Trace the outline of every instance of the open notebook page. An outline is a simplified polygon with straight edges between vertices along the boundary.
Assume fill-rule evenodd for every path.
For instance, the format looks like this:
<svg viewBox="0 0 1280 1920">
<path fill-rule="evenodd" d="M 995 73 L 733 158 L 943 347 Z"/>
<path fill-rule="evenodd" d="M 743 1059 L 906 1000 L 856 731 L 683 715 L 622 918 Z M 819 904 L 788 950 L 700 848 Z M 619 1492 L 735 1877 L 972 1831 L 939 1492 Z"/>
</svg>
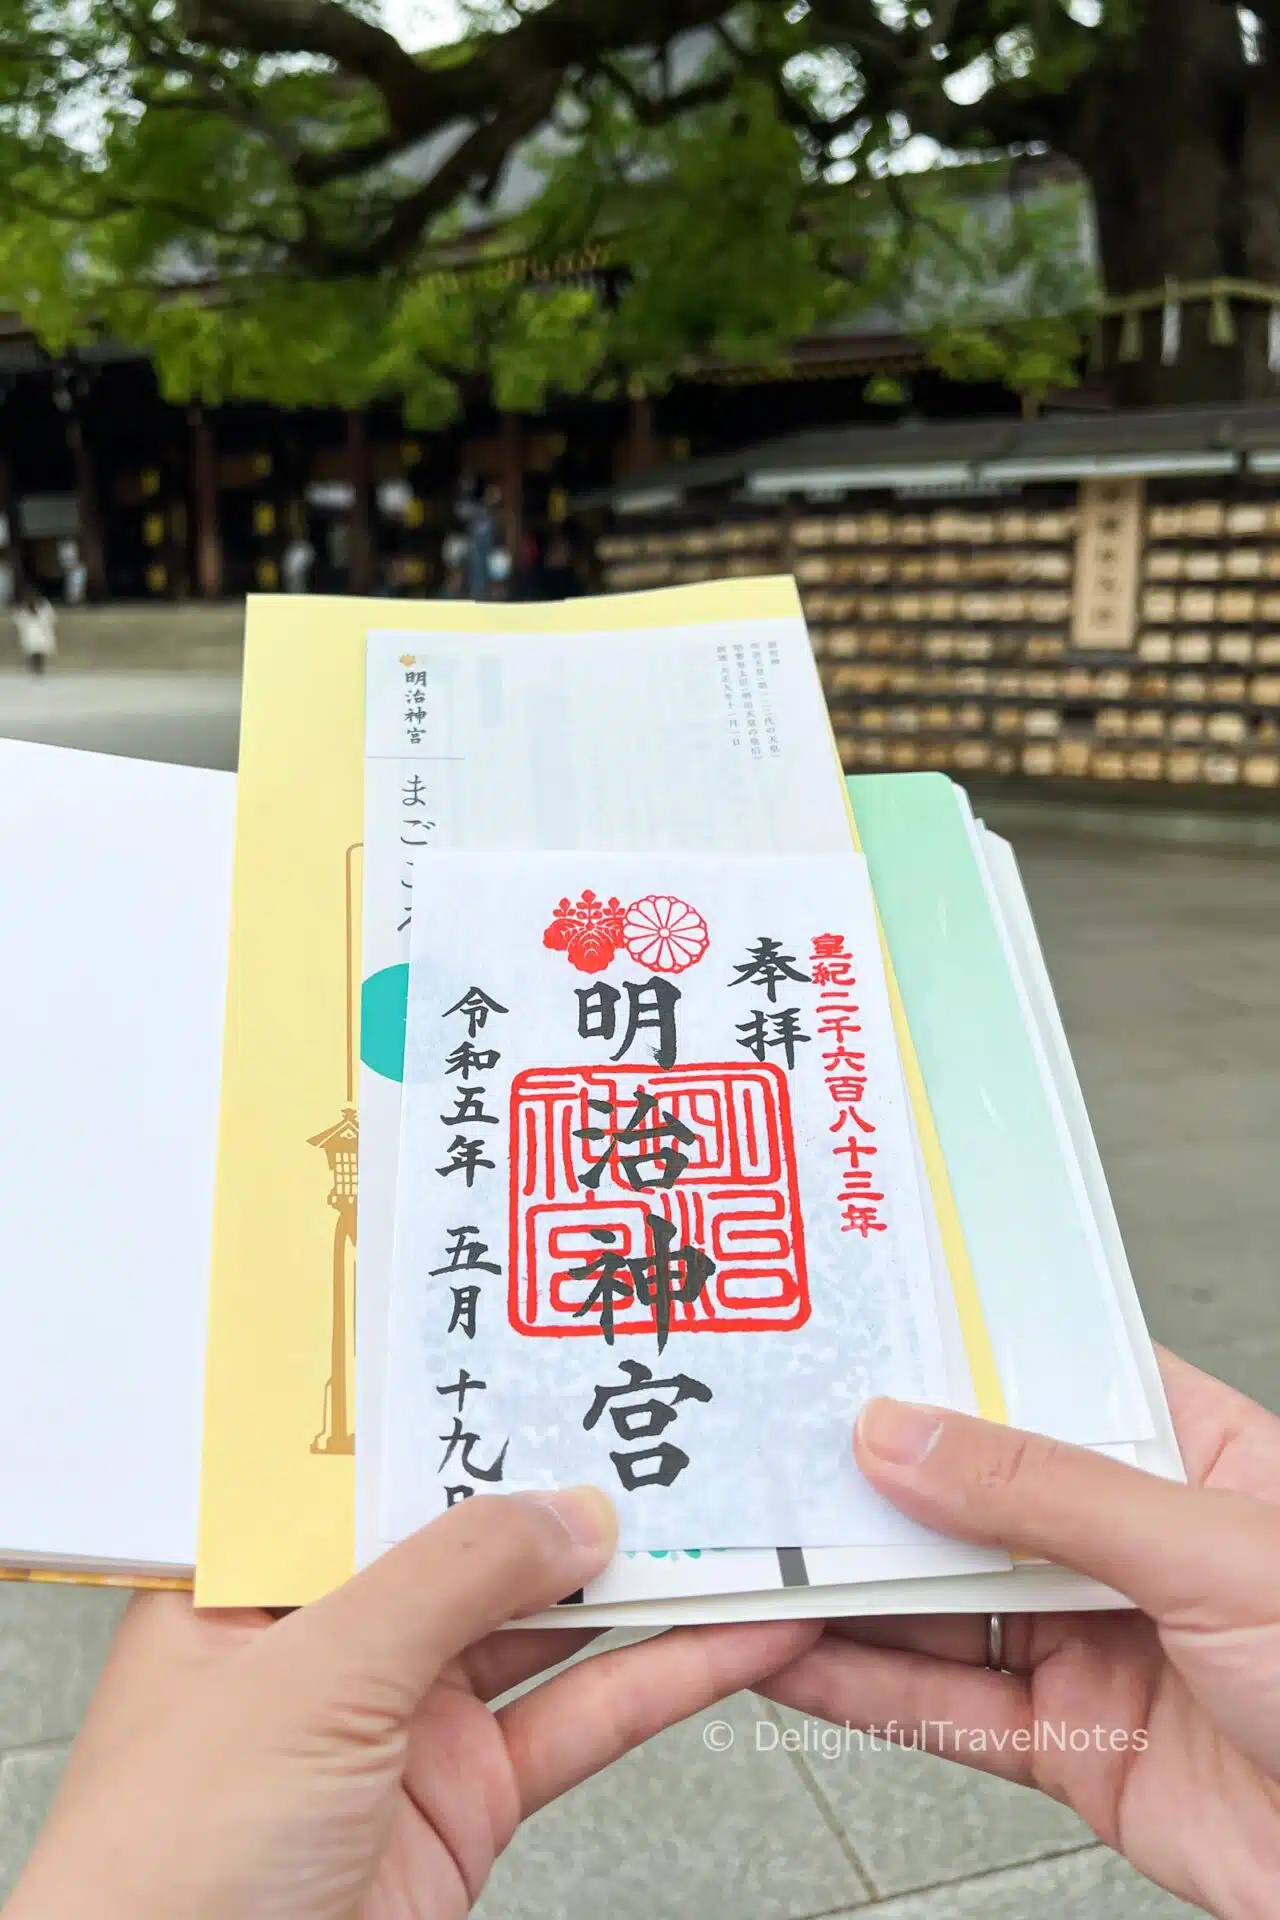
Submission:
<svg viewBox="0 0 1280 1920">
<path fill-rule="evenodd" d="M 5 911 L 0 963 L 5 1098 L 0 1107 L 0 1160 L 5 1172 L 5 1237 L 0 1286 L 5 1331 L 0 1361 L 0 1563 L 186 1573 L 194 1562 L 203 1361 L 234 813 L 234 779 L 230 775 L 5 741 L 0 744 L 0 866 Z"/>
</svg>

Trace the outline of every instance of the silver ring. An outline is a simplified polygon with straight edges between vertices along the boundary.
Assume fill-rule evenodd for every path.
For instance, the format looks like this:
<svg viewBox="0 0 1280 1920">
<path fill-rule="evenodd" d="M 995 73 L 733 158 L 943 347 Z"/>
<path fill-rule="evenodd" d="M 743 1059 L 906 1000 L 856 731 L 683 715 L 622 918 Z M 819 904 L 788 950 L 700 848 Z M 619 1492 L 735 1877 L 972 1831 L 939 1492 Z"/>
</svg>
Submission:
<svg viewBox="0 0 1280 1920">
<path fill-rule="evenodd" d="M 1004 1661 L 1005 1617 L 999 1614 L 988 1615 L 987 1628 L 986 1666 L 990 1671 L 1001 1673 L 1005 1671 Z"/>
</svg>

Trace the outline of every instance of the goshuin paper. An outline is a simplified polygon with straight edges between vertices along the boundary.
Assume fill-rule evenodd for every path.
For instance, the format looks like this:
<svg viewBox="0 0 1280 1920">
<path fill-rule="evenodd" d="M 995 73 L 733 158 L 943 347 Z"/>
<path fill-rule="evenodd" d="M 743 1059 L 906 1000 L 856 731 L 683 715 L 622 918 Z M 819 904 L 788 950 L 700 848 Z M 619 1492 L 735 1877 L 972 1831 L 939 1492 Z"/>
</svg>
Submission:
<svg viewBox="0 0 1280 1920">
<path fill-rule="evenodd" d="M 357 1556 L 365 1561 L 381 1548 L 381 1415 L 400 1127 L 400 1088 L 410 913 L 413 900 L 433 911 L 429 863 L 434 851 L 566 850 L 590 846 L 617 851 L 842 852 L 851 845 L 848 812 L 808 638 L 799 612 L 780 618 L 788 598 L 766 590 L 755 598 L 759 618 L 705 618 L 701 624 L 608 628 L 625 613 L 625 600 L 576 604 L 575 613 L 596 607 L 598 625 L 578 632 L 370 634 L 367 649 L 367 745 L 363 858 L 363 1009 L 361 1038 L 358 1399 L 366 1413 L 357 1465 Z M 617 778 L 619 755 L 644 741 L 644 779 Z M 686 592 L 677 601 L 691 612 L 704 598 Z"/>
<path fill-rule="evenodd" d="M 780 859 L 601 854 L 432 856 L 433 913 L 414 916 L 384 1454 L 387 1534 L 393 1539 L 474 1493 L 596 1482 L 618 1498 L 626 1550 L 894 1544 L 920 1536 L 861 1481 L 851 1459 L 851 1425 L 868 1396 L 945 1397 L 946 1379 L 919 1185 L 865 862 L 851 854 Z"/>
</svg>

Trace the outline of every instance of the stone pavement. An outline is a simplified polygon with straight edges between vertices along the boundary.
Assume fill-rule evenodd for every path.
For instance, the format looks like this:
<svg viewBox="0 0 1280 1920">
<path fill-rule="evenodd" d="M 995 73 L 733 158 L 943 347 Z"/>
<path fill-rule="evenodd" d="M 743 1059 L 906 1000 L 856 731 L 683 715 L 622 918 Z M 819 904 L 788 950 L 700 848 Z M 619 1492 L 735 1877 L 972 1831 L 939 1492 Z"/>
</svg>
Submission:
<svg viewBox="0 0 1280 1920">
<path fill-rule="evenodd" d="M 1017 834 L 1025 872 L 1144 1299 L 1157 1337 L 1275 1405 L 1280 1322 L 1274 1303 L 1274 1249 L 1280 1229 L 1280 1186 L 1274 1171 L 1280 1109 L 1280 857 L 1260 852 L 1195 851 L 1023 829 Z M 745 1696 L 669 1733 L 529 1823 L 499 1866 L 479 1908 L 484 1920 L 592 1920 L 605 1907 L 621 1920 L 657 1913 L 665 1920 L 788 1920 L 873 1914 L 880 1920 L 1013 1920 L 1046 1912 L 1058 1920 L 1166 1920 L 1190 1910 L 1151 1889 L 1097 1846 L 1075 1818 L 1029 1794 L 912 1754 L 863 1753 L 831 1759 L 774 1749 L 766 1709 Z M 0 1585 L 0 1893 L 8 1887 L 40 1821 L 107 1644 L 119 1601 L 106 1593 Z M 153 741 L 135 719 L 124 727 L 132 749 L 165 757 L 172 727 L 194 726 L 199 714 L 153 692 Z M 31 732 L 37 718 L 11 709 L 9 681 L 0 684 L 0 732 Z M 121 746 L 106 689 L 95 695 L 103 745 Z M 703 1732 L 712 1721 L 727 1722 L 736 1737 L 727 1751 L 711 1751 Z M 227 716 L 206 713 L 206 744 L 224 740 Z"/>
<path fill-rule="evenodd" d="M 243 655 L 244 601 L 208 603 L 154 601 L 56 609 L 58 648 L 54 672 L 147 670 L 239 674 Z M 11 614 L 0 616 L 0 666 L 21 667 L 21 657 Z"/>
<path fill-rule="evenodd" d="M 67 673 L 59 666 L 40 678 L 20 673 L 0 674 L 0 736 L 176 763 L 234 769 L 238 750 L 240 681 L 231 673 L 132 671 L 127 676 L 99 670 Z"/>
</svg>

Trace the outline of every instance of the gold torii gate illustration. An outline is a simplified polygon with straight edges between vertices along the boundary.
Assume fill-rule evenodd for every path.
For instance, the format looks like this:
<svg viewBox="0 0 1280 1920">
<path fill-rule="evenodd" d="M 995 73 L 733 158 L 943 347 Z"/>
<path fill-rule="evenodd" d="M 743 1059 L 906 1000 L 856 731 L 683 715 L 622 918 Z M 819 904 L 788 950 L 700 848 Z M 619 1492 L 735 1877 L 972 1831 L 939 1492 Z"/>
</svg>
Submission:
<svg viewBox="0 0 1280 1920">
<path fill-rule="evenodd" d="M 337 1213 L 333 1229 L 331 1283 L 330 1373 L 325 1387 L 322 1424 L 309 1449 L 315 1454 L 354 1455 L 353 1386 L 355 1318 L 357 1188 L 359 1131 L 356 1099 L 358 988 L 360 968 L 359 889 L 357 885 L 363 844 L 348 847 L 345 862 L 346 1015 L 346 1095 L 339 1120 L 307 1142 L 325 1152 L 332 1180 L 326 1204 Z"/>
</svg>

